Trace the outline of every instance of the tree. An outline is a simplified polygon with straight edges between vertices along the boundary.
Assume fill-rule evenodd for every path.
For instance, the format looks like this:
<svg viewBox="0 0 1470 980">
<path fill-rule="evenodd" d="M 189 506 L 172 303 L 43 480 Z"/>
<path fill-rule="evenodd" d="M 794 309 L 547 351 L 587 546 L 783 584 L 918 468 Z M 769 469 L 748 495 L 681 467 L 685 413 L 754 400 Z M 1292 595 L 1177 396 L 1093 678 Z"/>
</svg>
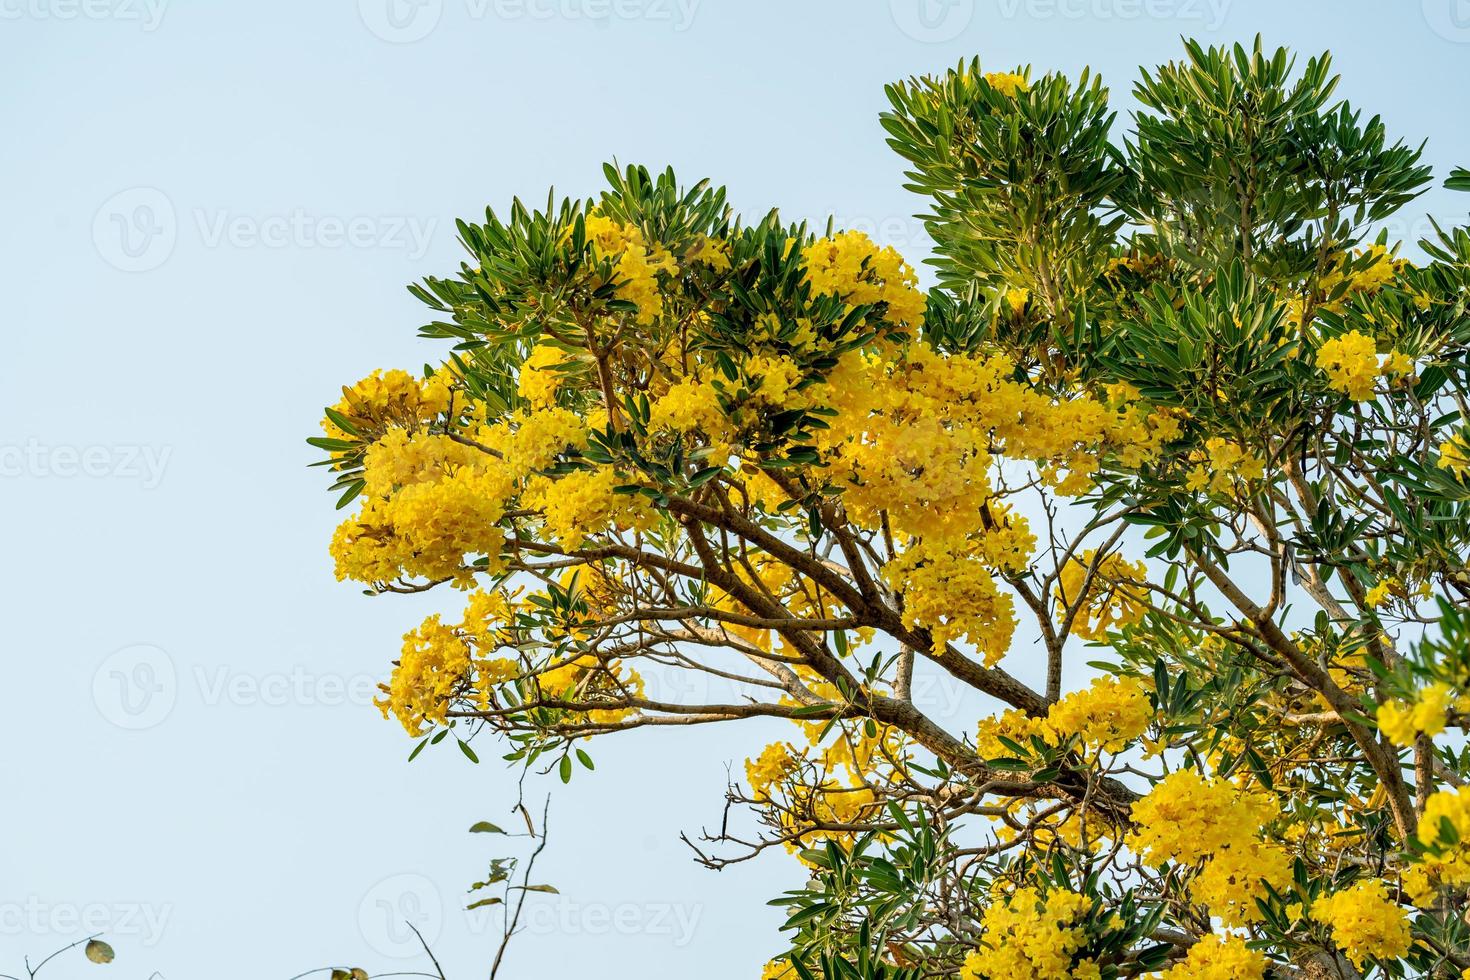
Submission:
<svg viewBox="0 0 1470 980">
<path fill-rule="evenodd" d="M 735 218 L 722 189 L 639 168 L 606 166 L 607 191 L 458 225 L 469 263 L 410 288 L 436 315 L 421 336 L 449 342 L 445 362 L 422 373 L 380 372 L 344 390 L 316 440 L 345 504 L 362 501 L 331 542 L 338 574 L 378 593 L 462 589 L 463 617 L 431 617 L 407 635 L 380 705 L 424 745 L 494 733 L 515 762 L 570 778 L 590 740 L 633 729 L 786 718 L 791 735 L 754 754 L 729 799 L 749 816 L 692 846 L 711 867 L 784 848 L 810 866 L 811 887 L 786 895 L 788 948 L 767 967 L 767 977 L 1065 978 L 1460 975 L 1470 964 L 1470 757 L 1459 734 L 1470 719 L 1470 436 L 1465 429 L 1470 232 L 1437 228 L 1417 265 L 1375 229 L 1429 185 L 1420 154 L 1335 97 L 1329 60 L 1266 51 L 1186 45 L 1184 59 L 1141 74 L 1131 132 L 1115 143 L 1108 91 L 1096 77 L 983 72 L 978 60 L 891 86 L 882 123 L 926 206 L 937 286 L 925 294 L 904 257 L 858 232 Z M 941 719 L 916 691 L 937 680 L 973 694 L 973 716 Z"/>
</svg>

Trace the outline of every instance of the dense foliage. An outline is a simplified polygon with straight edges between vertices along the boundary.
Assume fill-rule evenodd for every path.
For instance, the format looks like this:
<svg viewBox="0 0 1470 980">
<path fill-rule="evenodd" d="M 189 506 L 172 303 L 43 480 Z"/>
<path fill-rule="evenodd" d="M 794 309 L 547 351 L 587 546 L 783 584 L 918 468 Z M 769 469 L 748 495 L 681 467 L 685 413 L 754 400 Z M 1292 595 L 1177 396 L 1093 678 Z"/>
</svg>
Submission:
<svg viewBox="0 0 1470 980">
<path fill-rule="evenodd" d="M 778 899 L 791 917 L 767 977 L 1049 978 L 1459 975 L 1470 963 L 1470 760 L 1460 734 L 1470 716 L 1470 443 L 1465 424 L 1470 232 L 1439 231 L 1413 263 L 1375 229 L 1430 184 L 1420 154 L 1335 97 L 1328 57 L 1297 61 L 1255 48 L 1186 48 L 1184 59 L 1141 74 L 1130 131 L 1121 141 L 1100 79 L 982 71 L 978 61 L 891 86 L 882 123 L 926 206 L 938 285 L 926 295 L 904 257 L 857 232 L 735 217 L 721 188 L 609 165 L 605 192 L 458 226 L 470 259 L 456 275 L 411 287 L 438 317 L 422 334 L 445 341 L 445 362 L 420 374 L 381 371 L 344 390 L 315 443 L 354 512 L 331 542 L 338 573 L 379 593 L 461 589 L 463 613 L 430 617 L 406 636 L 381 704 L 420 744 L 496 734 L 512 760 L 569 777 L 593 739 L 632 729 L 785 718 L 787 736 L 750 754 L 725 834 L 698 847 L 712 866 L 784 849 L 809 866 L 811 886 Z M 939 713 L 934 684 L 971 695 Z"/>
</svg>

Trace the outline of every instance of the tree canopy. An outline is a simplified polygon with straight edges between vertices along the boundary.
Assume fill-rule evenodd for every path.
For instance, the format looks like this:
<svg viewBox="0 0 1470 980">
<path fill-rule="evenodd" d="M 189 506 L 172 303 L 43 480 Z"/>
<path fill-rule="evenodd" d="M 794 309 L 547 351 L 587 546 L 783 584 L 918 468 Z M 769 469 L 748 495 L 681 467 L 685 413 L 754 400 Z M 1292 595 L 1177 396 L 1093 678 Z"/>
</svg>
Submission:
<svg viewBox="0 0 1470 980">
<path fill-rule="evenodd" d="M 381 593 L 460 590 L 462 613 L 431 616 L 405 637 L 380 704 L 419 744 L 499 740 L 512 763 L 571 776 L 598 740 L 626 730 L 786 719 L 788 736 L 763 748 L 729 737 L 747 759 L 725 832 L 692 842 L 698 859 L 717 867 L 775 849 L 806 863 L 812 883 L 777 900 L 790 914 L 766 978 L 1260 978 L 1266 976 L 1470 976 L 1470 759 L 1462 733 L 1470 717 L 1470 439 L 1466 419 L 1470 231 L 1438 226 L 1411 262 L 1379 228 L 1432 182 L 1420 153 L 1335 96 L 1330 60 L 1267 50 L 1186 44 L 1182 59 L 1141 73 L 1125 133 L 1097 76 L 983 71 L 978 60 L 889 86 L 882 124 L 924 209 L 936 286 L 924 292 L 908 259 L 857 231 L 736 216 L 722 188 L 635 166 L 605 166 L 606 190 L 457 225 L 468 259 L 455 274 L 409 287 L 434 313 L 420 335 L 443 342 L 443 361 L 420 372 L 384 370 L 345 388 L 314 439 L 349 515 L 330 543 L 338 575 Z M 932 684 L 967 693 L 959 711 L 938 712 Z"/>
</svg>

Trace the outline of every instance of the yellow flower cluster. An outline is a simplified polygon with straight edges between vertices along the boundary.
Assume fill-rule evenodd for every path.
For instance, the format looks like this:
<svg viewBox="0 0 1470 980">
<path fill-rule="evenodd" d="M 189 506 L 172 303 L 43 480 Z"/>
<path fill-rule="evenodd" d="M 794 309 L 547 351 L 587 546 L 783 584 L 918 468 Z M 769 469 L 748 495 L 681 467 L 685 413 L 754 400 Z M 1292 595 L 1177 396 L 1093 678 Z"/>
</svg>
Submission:
<svg viewBox="0 0 1470 980">
<path fill-rule="evenodd" d="M 835 295 L 850 307 L 886 303 L 886 317 L 890 322 L 915 329 L 921 325 L 926 304 L 926 297 L 917 287 L 917 277 L 898 252 L 890 246 L 880 248 L 862 231 L 846 231 L 829 238 L 819 239 L 804 249 L 802 255 L 806 278 L 815 296 Z"/>
<path fill-rule="evenodd" d="M 1143 734 L 1152 719 L 1153 711 L 1146 693 L 1136 678 L 1099 677 L 1094 680 L 1089 688 L 1069 693 L 1050 707 L 1046 720 L 1047 732 L 1058 741 L 1074 734 L 1080 736 L 1084 744 L 1099 751 L 1115 753 Z"/>
<path fill-rule="evenodd" d="M 713 441 L 722 443 L 727 441 L 731 433 L 731 422 L 720 400 L 719 391 L 712 382 L 686 377 L 671 386 L 650 405 L 650 427 L 655 430 L 666 429 L 682 433 L 701 431 Z"/>
<path fill-rule="evenodd" d="M 1218 851 L 1204 863 L 1190 885 L 1190 896 L 1197 902 L 1205 906 L 1226 925 L 1235 927 L 1258 921 L 1262 916 L 1256 900 L 1266 895 L 1262 882 L 1278 890 L 1286 886 L 1291 878 L 1291 860 L 1285 849 L 1273 843 L 1250 840 L 1234 843 Z"/>
<path fill-rule="evenodd" d="M 1204 457 L 1197 456 L 1198 464 L 1189 472 L 1185 487 L 1193 492 L 1208 488 L 1211 493 L 1223 493 L 1230 490 L 1236 478 L 1250 482 L 1264 477 L 1264 460 L 1250 452 L 1241 444 L 1222 438 L 1217 437 L 1206 440 Z"/>
<path fill-rule="evenodd" d="M 1133 842 L 1156 867 L 1169 860 L 1191 863 L 1234 844 L 1255 839 L 1261 827 L 1277 815 L 1277 806 L 1271 796 L 1243 791 L 1227 780 L 1205 777 L 1195 769 L 1180 769 L 1166 776 L 1152 787 L 1148 795 L 1133 804 L 1132 817 L 1139 828 Z"/>
<path fill-rule="evenodd" d="M 1380 372 L 1375 339 L 1356 330 L 1323 342 L 1317 354 L 1316 363 L 1328 376 L 1330 386 L 1357 401 L 1367 400 L 1373 398 L 1375 381 Z"/>
<path fill-rule="evenodd" d="M 729 242 L 720 239 L 705 237 L 700 242 L 698 247 L 693 253 L 691 257 L 693 261 L 707 264 L 714 272 L 728 271 L 731 267 Z"/>
<path fill-rule="evenodd" d="M 1330 926 L 1334 941 L 1361 970 L 1369 959 L 1391 960 L 1406 955 L 1411 944 L 1410 927 L 1406 914 L 1389 895 L 1383 882 L 1379 880 L 1358 881 L 1349 889 L 1318 898 L 1311 906 L 1311 917 Z"/>
<path fill-rule="evenodd" d="M 511 486 L 504 473 L 492 469 L 461 467 L 441 479 L 404 486 L 388 497 L 366 497 L 360 512 L 337 528 L 330 547 L 339 580 L 350 579 L 367 583 L 389 582 L 404 576 L 434 580 L 455 579 L 458 585 L 469 585 L 465 556 L 480 555 L 490 558 L 492 571 L 497 565 L 505 533 L 498 527 Z"/>
<path fill-rule="evenodd" d="M 1085 919 L 1092 907 L 1092 901 L 1084 896 L 1056 889 L 1044 895 L 1034 887 L 1021 887 L 1008 897 L 997 897 L 986 910 L 982 922 L 982 946 L 968 954 L 960 974 L 961 980 L 1069 980 L 1100 976 L 1096 963 L 1089 960 L 1074 964 L 1075 953 L 1086 944 L 1087 936 L 1079 921 Z"/>
<path fill-rule="evenodd" d="M 929 629 L 936 653 L 952 641 L 963 639 L 979 651 L 986 665 L 993 665 L 1001 660 L 1008 649 L 1016 622 L 1011 594 L 1000 592 L 991 573 L 982 562 L 969 556 L 919 542 L 883 567 L 883 578 L 890 586 L 905 596 L 904 621 L 909 627 Z"/>
<path fill-rule="evenodd" d="M 1382 580 L 1369 589 L 1365 596 L 1366 604 L 1371 608 L 1379 608 L 1391 597 L 1394 591 L 1402 588 L 1402 583 L 1395 578 L 1390 577 Z"/>
<path fill-rule="evenodd" d="M 644 688 L 642 677 L 617 660 L 601 661 L 593 654 L 580 654 L 549 663 L 533 676 L 543 698 L 549 700 L 588 703 L 643 696 Z M 599 724 L 616 723 L 637 712 L 634 707 L 587 708 L 586 716 L 589 721 Z"/>
<path fill-rule="evenodd" d="M 503 424 L 481 427 L 473 433 L 477 442 L 499 454 L 499 458 L 444 436 L 390 429 L 368 449 L 364 463 L 365 494 L 360 512 L 337 527 L 330 549 L 338 578 L 372 583 L 389 582 L 399 578 L 454 579 L 458 586 L 470 585 L 469 556 L 489 558 L 488 572 L 498 570 L 504 533 L 498 525 L 525 479 L 552 464 L 559 453 L 586 441 L 586 422 L 567 409 L 551 408 L 514 415 Z M 557 503 L 557 526 L 564 529 L 576 515 L 585 515 L 597 496 L 598 485 Z M 596 512 L 603 519 L 598 529 L 625 519 L 632 525 L 639 504 L 601 501 Z"/>
<path fill-rule="evenodd" d="M 628 482 L 610 468 L 601 467 L 591 470 L 576 470 L 556 478 L 536 477 L 530 481 L 521 499 L 525 506 L 543 512 L 545 536 L 571 552 L 581 547 L 587 536 L 604 532 L 612 528 L 646 530 L 656 522 L 658 516 L 647 498 L 639 494 L 616 494 L 615 488 Z"/>
<path fill-rule="evenodd" d="M 405 634 L 401 654 L 388 685 L 380 685 L 386 696 L 374 702 L 387 718 L 392 713 L 410 735 L 419 736 L 425 725 L 442 724 L 456 699 L 471 696 L 480 707 L 488 706 L 492 688 L 518 675 L 519 665 L 512 659 L 477 657 L 464 627 L 453 627 L 442 623 L 439 614 L 429 616 L 416 630 Z"/>
<path fill-rule="evenodd" d="M 1029 83 L 1024 76 L 1016 73 L 996 73 L 985 73 L 985 80 L 990 86 L 1008 97 L 1014 97 L 1019 93 L 1027 91 L 1029 87 Z"/>
<path fill-rule="evenodd" d="M 754 799 L 758 801 L 770 800 L 772 786 L 782 781 L 796 767 L 798 760 L 793 754 L 790 746 L 785 743 L 774 743 L 767 746 L 755 760 L 747 759 L 745 764 L 746 778 Z"/>
<path fill-rule="evenodd" d="M 394 427 L 368 447 L 364 455 L 364 493 L 370 497 L 387 497 L 402 487 L 441 480 L 463 467 L 475 467 L 484 464 L 484 455 L 472 447 L 466 446 L 443 435 L 418 432 Z"/>
<path fill-rule="evenodd" d="M 1280 890 L 1290 881 L 1290 862 L 1284 848 L 1258 839 L 1264 826 L 1279 814 L 1274 796 L 1243 790 L 1223 779 L 1207 779 L 1195 770 L 1178 770 L 1154 785 L 1148 795 L 1132 805 L 1132 818 L 1138 826 L 1132 845 L 1156 868 L 1171 860 L 1189 864 L 1206 862 L 1190 887 L 1192 896 L 1228 925 L 1240 925 L 1260 917 L 1254 900 L 1265 894 L 1264 884 Z"/>
<path fill-rule="evenodd" d="M 1238 936 L 1213 934 L 1192 945 L 1184 959 L 1161 974 L 1159 980 L 1261 980 L 1265 976 L 1266 960 L 1263 954 L 1248 947 L 1244 939 Z"/>
<path fill-rule="evenodd" d="M 343 388 L 343 398 L 332 408 L 350 421 L 363 434 L 376 435 L 391 426 L 413 428 L 448 411 L 451 406 L 451 389 L 444 371 L 426 379 L 418 379 L 404 371 L 395 369 L 387 371 L 375 371 L 352 386 Z M 324 419 L 321 426 L 329 438 L 352 440 L 355 436 L 344 431 L 329 419 Z"/>
<path fill-rule="evenodd" d="M 1069 476 L 1051 480 L 1060 493 L 1081 493 L 1098 467 L 1098 455 L 1111 449 L 1136 462 L 1153 458 L 1178 431 L 1177 420 L 1120 396 L 1104 401 L 1090 396 L 1059 402 L 1016 380 L 1013 363 L 1004 356 L 941 353 L 915 342 L 894 357 L 856 353 L 845 355 L 822 383 L 801 392 L 808 404 L 836 412 L 814 442 L 826 461 L 828 478 L 840 488 L 848 517 L 873 531 L 885 526 L 905 549 L 883 572 L 889 585 L 904 592 L 907 623 L 934 631 L 936 645 L 963 637 L 993 663 L 1007 650 L 1014 622 L 1010 595 L 999 592 L 992 575 L 1024 570 L 1034 549 L 1034 537 L 1023 518 L 996 502 L 989 472 L 999 456 L 1043 461 L 1049 479 L 1064 468 Z"/>
<path fill-rule="evenodd" d="M 521 368 L 518 380 L 518 393 L 528 401 L 533 409 L 541 409 L 553 407 L 563 376 L 552 368 L 569 360 L 570 354 L 549 344 L 537 344 L 532 348 Z"/>
<path fill-rule="evenodd" d="M 1438 467 L 1449 470 L 1457 477 L 1463 479 L 1470 470 L 1470 433 L 1463 429 L 1439 445 L 1440 458 L 1437 463 Z"/>
<path fill-rule="evenodd" d="M 1448 886 L 1462 886 L 1470 884 L 1470 836 L 1470 786 L 1453 790 L 1444 790 L 1431 795 L 1427 801 L 1416 832 L 1420 842 L 1430 849 L 1417 865 L 1409 869 L 1405 876 L 1405 887 L 1417 905 L 1427 905 L 1434 895 L 1434 882 Z M 1455 842 L 1440 840 L 1441 829 L 1447 823 L 1453 832 Z"/>
<path fill-rule="evenodd" d="M 1116 552 L 1098 559 L 1095 550 L 1090 550 L 1069 560 L 1061 571 L 1056 588 L 1058 604 L 1057 615 L 1060 622 L 1075 603 L 1078 607 L 1071 629 L 1079 636 L 1093 640 L 1104 640 L 1109 631 L 1122 629 L 1141 620 L 1146 611 L 1148 595 L 1141 586 L 1146 579 L 1147 568 L 1143 562 L 1129 562 Z"/>
<path fill-rule="evenodd" d="M 789 358 L 781 356 L 755 355 L 746 359 L 741 365 L 743 374 L 750 383 L 756 401 L 773 407 L 784 408 L 792 405 L 794 390 L 802 379 L 801 371 L 797 364 Z"/>
<path fill-rule="evenodd" d="M 636 304 L 638 311 L 635 321 L 642 326 L 654 323 L 663 312 L 664 298 L 658 280 L 658 274 L 677 275 L 679 270 L 670 253 L 661 245 L 649 245 L 640 228 L 631 224 L 624 224 L 594 212 L 585 217 L 585 229 L 596 259 L 616 257 L 617 297 Z"/>
<path fill-rule="evenodd" d="M 1380 731 L 1395 744 L 1402 747 L 1411 747 L 1419 735 L 1435 736 L 1444 731 L 1447 721 L 1447 712 L 1453 701 L 1453 690 L 1448 683 L 1435 682 L 1418 691 L 1412 703 L 1401 701 L 1387 701 L 1377 708 L 1377 721 Z"/>
<path fill-rule="evenodd" d="M 1033 718 L 1014 708 L 997 717 L 981 720 L 977 736 L 977 749 L 987 758 L 1008 756 L 1013 753 L 998 739 L 1001 735 L 1024 746 L 1033 734 L 1054 747 L 1075 735 L 1091 750 L 1116 753 L 1143 734 L 1152 719 L 1153 712 L 1146 693 L 1137 679 L 1102 676 L 1094 679 L 1090 687 L 1067 694 L 1050 707 L 1045 717 Z"/>
<path fill-rule="evenodd" d="M 1355 295 L 1371 294 L 1392 283 L 1408 264 L 1407 260 L 1394 258 L 1384 246 L 1375 244 L 1360 254 L 1371 257 L 1369 263 L 1360 270 L 1349 272 L 1348 265 L 1354 260 L 1347 254 L 1339 255 L 1330 270 L 1317 284 L 1317 290 L 1323 297 L 1335 297 L 1320 304 L 1320 311 L 1341 312 L 1346 308 L 1348 300 Z M 1300 296 L 1292 296 L 1287 301 L 1287 323 L 1300 327 L 1304 311 L 1304 299 Z M 1422 309 L 1426 304 L 1426 298 L 1416 297 L 1416 302 Z"/>
</svg>

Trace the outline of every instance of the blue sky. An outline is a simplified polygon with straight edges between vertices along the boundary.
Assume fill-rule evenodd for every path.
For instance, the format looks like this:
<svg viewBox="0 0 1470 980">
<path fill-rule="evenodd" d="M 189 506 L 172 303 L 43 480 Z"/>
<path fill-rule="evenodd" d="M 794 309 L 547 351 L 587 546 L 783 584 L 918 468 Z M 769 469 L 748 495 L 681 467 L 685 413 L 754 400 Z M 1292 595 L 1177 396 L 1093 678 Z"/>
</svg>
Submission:
<svg viewBox="0 0 1470 980">
<path fill-rule="evenodd" d="M 1457 0 L 891 0 L 319 0 L 0 0 L 0 183 L 3 193 L 0 388 L 0 593 L 5 599 L 0 840 L 0 974 L 97 930 L 117 947 L 116 978 L 283 977 L 335 963 L 381 971 L 423 969 L 398 921 L 420 924 L 452 978 L 485 976 L 498 922 L 462 912 L 464 890 L 505 843 L 465 831 L 477 819 L 506 823 L 517 781 L 486 744 L 478 768 L 448 750 L 403 763 L 410 743 L 367 703 L 406 629 L 441 601 L 434 597 L 369 600 L 333 579 L 325 547 L 336 516 L 303 440 L 339 387 L 378 366 L 415 366 L 440 354 L 413 334 L 424 318 L 404 284 L 458 266 L 453 221 L 511 199 L 595 193 L 609 157 L 726 182 L 737 209 L 839 220 L 923 258 L 925 240 L 877 121 L 884 83 L 979 54 L 987 67 L 1101 71 L 1123 112 L 1137 67 L 1177 56 L 1181 34 L 1216 42 L 1251 38 L 1335 56 L 1343 95 L 1425 150 L 1439 177 L 1470 160 L 1461 96 L 1470 80 L 1470 4 Z M 750 726 L 627 738 L 597 747 L 598 770 L 555 790 L 545 875 L 563 894 L 539 898 L 508 974 L 751 978 L 778 944 L 778 915 L 762 903 L 802 877 L 779 855 L 717 874 L 695 866 L 678 833 L 718 824 L 726 775 L 780 730 Z M 1462 222 L 1464 201 L 1437 189 L 1410 207 L 1394 235 L 1417 238 L 1426 212 Z M 967 732 L 981 707 L 935 692 L 935 713 Z M 41 976 L 90 976 L 97 968 L 66 959 Z M 552 781 L 532 780 L 526 792 L 538 801 Z"/>
</svg>

